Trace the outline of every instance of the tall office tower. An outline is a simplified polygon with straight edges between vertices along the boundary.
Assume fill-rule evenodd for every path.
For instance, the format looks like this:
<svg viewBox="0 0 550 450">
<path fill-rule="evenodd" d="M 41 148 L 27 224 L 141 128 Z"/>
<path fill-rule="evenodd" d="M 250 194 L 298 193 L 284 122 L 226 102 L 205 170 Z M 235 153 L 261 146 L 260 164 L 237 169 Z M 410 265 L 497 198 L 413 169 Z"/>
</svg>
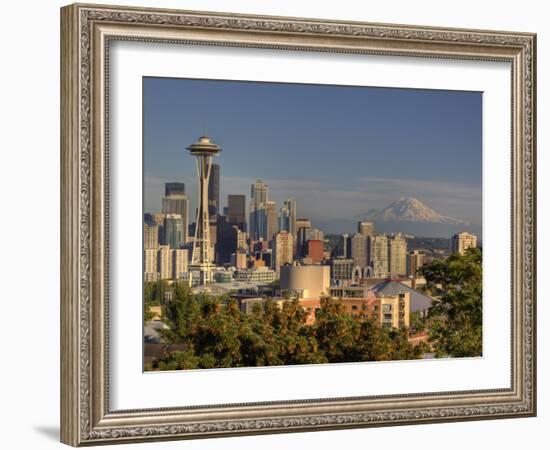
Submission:
<svg viewBox="0 0 550 450">
<path fill-rule="evenodd" d="M 307 239 L 310 240 L 317 240 L 324 241 L 324 232 L 318 229 L 309 229 L 307 233 Z"/>
<path fill-rule="evenodd" d="M 292 264 L 293 260 L 293 237 L 289 232 L 285 231 L 281 231 L 275 235 L 273 248 L 272 267 L 278 274 L 281 266 L 285 264 Z"/>
<path fill-rule="evenodd" d="M 317 264 L 323 261 L 324 255 L 324 242 L 321 240 L 314 240 L 312 239 L 307 241 L 307 249 L 308 247 L 307 256 L 311 259 L 313 264 Z"/>
<path fill-rule="evenodd" d="M 216 262 L 221 265 L 231 262 L 231 254 L 237 252 L 239 243 L 239 234 L 240 232 L 238 227 L 229 223 L 227 216 L 217 215 L 217 237 L 215 247 Z"/>
<path fill-rule="evenodd" d="M 156 224 L 155 217 L 155 215 L 151 213 L 144 213 L 144 223 L 149 224 Z"/>
<path fill-rule="evenodd" d="M 410 252 L 407 256 L 407 276 L 417 277 L 418 273 L 418 270 L 427 262 L 425 254 L 417 250 Z"/>
<path fill-rule="evenodd" d="M 452 236 L 451 241 L 451 251 L 456 252 L 464 256 L 465 251 L 469 248 L 475 248 L 477 245 L 477 237 L 473 234 L 465 232 L 461 232 Z"/>
<path fill-rule="evenodd" d="M 358 223 L 358 227 L 357 232 L 362 235 L 366 236 L 370 236 L 374 235 L 374 223 L 372 222 L 359 221 Z"/>
<path fill-rule="evenodd" d="M 188 272 L 188 249 L 177 249 L 172 251 L 172 279 L 177 280 L 181 278 L 183 274 Z"/>
<path fill-rule="evenodd" d="M 188 198 L 186 194 L 172 194 L 169 196 L 163 197 L 162 202 L 162 213 L 167 215 L 170 214 L 176 214 L 181 216 L 182 222 L 183 235 L 182 242 L 186 243 L 188 239 L 188 229 L 189 225 L 188 218 L 188 213 L 189 203 Z"/>
<path fill-rule="evenodd" d="M 183 238 L 184 238 L 183 222 L 181 216 L 178 214 L 167 214 L 164 221 L 164 245 L 165 245 L 172 249 L 177 249 L 181 247 L 184 242 Z"/>
<path fill-rule="evenodd" d="M 241 231 L 246 231 L 246 199 L 245 195 L 228 195 L 228 208 L 227 214 L 229 223 L 238 226 Z"/>
<path fill-rule="evenodd" d="M 250 239 L 256 241 L 262 238 L 267 241 L 267 224 L 268 220 L 267 215 L 268 188 L 266 183 L 262 182 L 261 180 L 257 180 L 251 187 L 250 219 Z"/>
<path fill-rule="evenodd" d="M 398 232 L 389 242 L 389 267 L 388 267 L 390 275 L 395 277 L 406 276 L 407 247 L 407 242 L 405 238 Z"/>
<path fill-rule="evenodd" d="M 165 183 L 165 197 L 168 197 L 174 195 L 185 195 L 185 184 L 182 182 L 169 182 Z"/>
<path fill-rule="evenodd" d="M 279 212 L 279 231 L 286 231 L 290 232 L 290 213 L 286 206 L 282 206 Z"/>
<path fill-rule="evenodd" d="M 173 275 L 173 260 L 172 251 L 168 245 L 159 246 L 157 258 L 158 266 L 158 270 L 160 279 L 171 279 Z"/>
<path fill-rule="evenodd" d="M 144 273 L 144 281 L 155 281 L 158 277 L 158 263 L 157 259 L 158 253 L 158 247 L 156 248 L 144 249 L 144 259 L 143 263 Z"/>
<path fill-rule="evenodd" d="M 307 240 L 308 235 L 307 234 L 311 227 L 311 223 L 309 219 L 305 218 L 296 219 L 296 236 L 297 234 L 295 249 L 295 255 L 301 257 L 306 256 L 307 250 L 306 246 Z"/>
<path fill-rule="evenodd" d="M 342 235 L 342 245 L 341 256 L 344 258 L 352 258 L 352 237 L 347 233 Z"/>
<path fill-rule="evenodd" d="M 158 225 L 151 223 L 144 223 L 143 246 L 145 250 L 150 249 L 157 249 L 159 244 L 158 239 Z"/>
<path fill-rule="evenodd" d="M 274 235 L 279 231 L 278 226 L 277 214 L 276 203 L 273 201 L 266 201 L 267 225 L 267 241 L 271 241 Z"/>
<path fill-rule="evenodd" d="M 236 230 L 237 240 L 237 247 L 238 251 L 242 251 L 246 252 L 247 246 L 247 236 L 246 232 L 241 231 L 239 227 L 235 225 L 233 225 L 234 229 Z"/>
<path fill-rule="evenodd" d="M 155 213 L 151 215 L 153 219 L 153 223 L 156 223 L 158 227 L 158 241 L 159 245 L 164 245 L 164 224 L 165 214 L 159 213 Z"/>
<path fill-rule="evenodd" d="M 388 239 L 386 235 L 377 235 L 369 237 L 370 245 L 370 254 L 372 273 L 375 278 L 380 278 L 387 277 L 389 272 L 388 249 Z"/>
<path fill-rule="evenodd" d="M 368 262 L 368 254 L 367 250 L 368 246 L 368 236 L 363 235 L 356 232 L 351 238 L 351 254 L 355 265 L 361 268 L 367 267 Z"/>
<path fill-rule="evenodd" d="M 209 201 L 209 178 L 211 173 L 212 161 L 213 157 L 219 153 L 221 149 L 218 145 L 214 144 L 208 136 L 201 136 L 197 142 L 187 147 L 191 155 L 196 157 L 197 173 L 199 183 L 197 216 L 196 221 L 195 232 L 191 262 L 189 269 L 189 281 L 190 285 L 206 285 L 211 283 L 213 266 L 212 263 L 212 248 L 210 238 Z M 195 273 L 198 277 L 195 283 Z"/>
<path fill-rule="evenodd" d="M 292 234 L 294 239 L 296 240 L 296 202 L 294 198 L 289 198 L 283 202 L 283 206 L 280 211 L 279 226 L 279 231 L 287 231 Z"/>
<path fill-rule="evenodd" d="M 213 216 L 219 213 L 220 200 L 220 166 L 215 163 L 211 163 L 211 171 L 208 183 L 208 205 L 209 215 Z"/>
</svg>

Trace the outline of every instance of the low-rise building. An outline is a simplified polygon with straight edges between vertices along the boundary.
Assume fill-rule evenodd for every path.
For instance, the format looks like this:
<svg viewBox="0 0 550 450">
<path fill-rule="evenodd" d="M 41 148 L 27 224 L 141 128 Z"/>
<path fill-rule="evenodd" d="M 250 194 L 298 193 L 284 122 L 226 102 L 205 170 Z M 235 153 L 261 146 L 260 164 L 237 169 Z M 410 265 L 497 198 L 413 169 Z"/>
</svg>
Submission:
<svg viewBox="0 0 550 450">
<path fill-rule="evenodd" d="M 238 270 L 235 273 L 235 280 L 239 282 L 254 282 L 271 283 L 276 279 L 276 275 L 275 271 L 269 268 L 265 267 L 256 267 L 248 269 Z"/>
<path fill-rule="evenodd" d="M 318 299 L 329 294 L 330 282 L 330 267 L 319 265 L 304 265 L 302 266 L 282 266 L 280 269 L 280 285 L 281 293 L 285 294 L 289 294 L 294 297 L 307 299 L 308 298 Z"/>
</svg>

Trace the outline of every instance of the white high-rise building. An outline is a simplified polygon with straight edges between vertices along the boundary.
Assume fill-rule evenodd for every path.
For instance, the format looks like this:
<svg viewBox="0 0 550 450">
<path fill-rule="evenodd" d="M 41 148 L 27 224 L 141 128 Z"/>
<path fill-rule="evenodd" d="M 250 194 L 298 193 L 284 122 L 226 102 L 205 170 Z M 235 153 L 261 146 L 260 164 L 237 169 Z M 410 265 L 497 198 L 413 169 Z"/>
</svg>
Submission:
<svg viewBox="0 0 550 450">
<path fill-rule="evenodd" d="M 370 243 L 370 257 L 372 270 L 374 278 L 383 278 L 388 276 L 389 270 L 388 240 L 386 235 L 382 234 L 369 237 Z"/>
<path fill-rule="evenodd" d="M 407 241 L 400 233 L 393 236 L 393 238 L 389 242 L 389 265 L 388 269 L 391 276 L 400 277 L 406 275 L 407 251 Z"/>
<path fill-rule="evenodd" d="M 144 223 L 144 228 L 143 245 L 145 250 L 150 249 L 157 249 L 159 244 L 158 239 L 158 225 L 152 224 Z"/>
<path fill-rule="evenodd" d="M 279 274 L 280 267 L 285 264 L 292 264 L 293 260 L 293 236 L 289 232 L 285 231 L 281 231 L 275 235 L 273 249 L 272 266 L 275 271 Z"/>
<path fill-rule="evenodd" d="M 451 248 L 452 252 L 456 252 L 462 255 L 464 255 L 466 249 L 471 248 L 475 248 L 477 245 L 477 239 L 476 235 L 465 232 L 461 232 L 451 237 Z"/>
<path fill-rule="evenodd" d="M 373 222 L 359 221 L 358 224 L 358 228 L 357 232 L 362 235 L 366 236 L 370 236 L 374 235 L 374 224 Z"/>
</svg>

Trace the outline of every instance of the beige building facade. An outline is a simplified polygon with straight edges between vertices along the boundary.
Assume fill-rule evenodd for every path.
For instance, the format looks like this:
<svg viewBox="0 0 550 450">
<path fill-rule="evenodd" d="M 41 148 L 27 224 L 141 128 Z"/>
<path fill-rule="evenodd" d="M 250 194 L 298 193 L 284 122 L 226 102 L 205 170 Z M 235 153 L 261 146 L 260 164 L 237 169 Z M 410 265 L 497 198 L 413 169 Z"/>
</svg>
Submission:
<svg viewBox="0 0 550 450">
<path fill-rule="evenodd" d="M 461 232 L 451 237 L 451 248 L 452 252 L 455 252 L 464 255 L 465 251 L 469 248 L 475 248 L 477 245 L 477 239 L 476 235 L 465 232 Z"/>
</svg>

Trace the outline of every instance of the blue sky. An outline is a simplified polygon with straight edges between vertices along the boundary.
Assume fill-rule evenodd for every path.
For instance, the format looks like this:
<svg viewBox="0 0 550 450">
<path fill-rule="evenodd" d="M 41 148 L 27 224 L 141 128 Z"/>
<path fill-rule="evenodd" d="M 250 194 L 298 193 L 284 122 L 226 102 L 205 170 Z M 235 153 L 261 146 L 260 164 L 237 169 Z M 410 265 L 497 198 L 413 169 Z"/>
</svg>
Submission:
<svg viewBox="0 0 550 450">
<path fill-rule="evenodd" d="M 204 80 L 156 78 L 143 78 L 144 198 L 145 211 L 160 211 L 164 181 L 184 181 L 191 199 L 191 211 L 195 210 L 197 185 L 194 161 L 185 148 L 205 132 L 224 149 L 216 161 L 221 167 L 221 204 L 226 205 L 227 194 L 246 194 L 248 203 L 251 183 L 259 178 L 269 183 L 269 197 L 280 205 L 289 195 L 297 198 L 298 216 L 311 218 L 314 226 L 325 227 L 327 232 L 343 232 L 347 226 L 341 222 L 349 220 L 351 226 L 355 217 L 373 208 L 381 208 L 403 196 L 414 196 L 442 214 L 481 224 L 482 132 L 482 94 L 478 92 L 448 91 Z"/>
</svg>

